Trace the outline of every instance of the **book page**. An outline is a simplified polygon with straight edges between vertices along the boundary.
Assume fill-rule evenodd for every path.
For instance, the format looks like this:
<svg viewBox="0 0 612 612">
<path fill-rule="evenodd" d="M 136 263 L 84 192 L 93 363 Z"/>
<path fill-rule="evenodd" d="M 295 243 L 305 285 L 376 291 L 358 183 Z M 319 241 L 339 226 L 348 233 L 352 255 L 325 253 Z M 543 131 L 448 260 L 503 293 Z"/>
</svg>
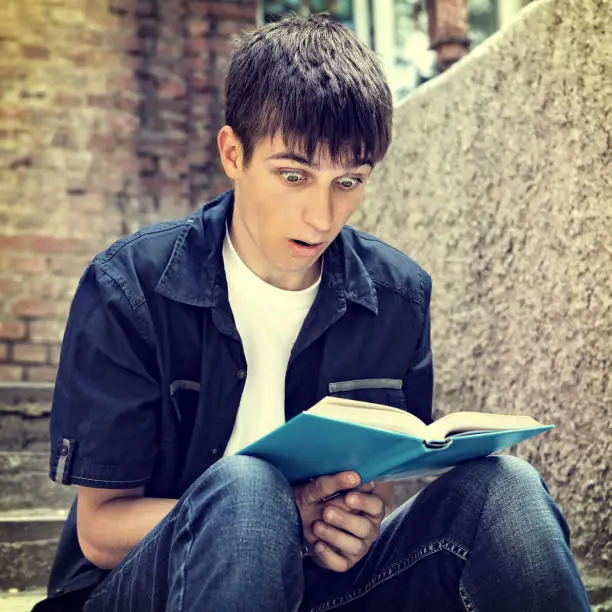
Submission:
<svg viewBox="0 0 612 612">
<path fill-rule="evenodd" d="M 529 416 L 521 415 L 510 415 L 476 412 L 458 412 L 445 415 L 427 427 L 426 436 L 427 440 L 438 440 L 454 434 L 492 430 L 497 431 L 501 430 L 524 429 L 541 426 L 542 424 Z"/>
<path fill-rule="evenodd" d="M 411 435 L 421 438 L 425 435 L 425 425 L 419 418 L 400 409 L 384 405 L 332 397 L 328 396 L 305 412 L 320 416 L 357 424 Z"/>
</svg>

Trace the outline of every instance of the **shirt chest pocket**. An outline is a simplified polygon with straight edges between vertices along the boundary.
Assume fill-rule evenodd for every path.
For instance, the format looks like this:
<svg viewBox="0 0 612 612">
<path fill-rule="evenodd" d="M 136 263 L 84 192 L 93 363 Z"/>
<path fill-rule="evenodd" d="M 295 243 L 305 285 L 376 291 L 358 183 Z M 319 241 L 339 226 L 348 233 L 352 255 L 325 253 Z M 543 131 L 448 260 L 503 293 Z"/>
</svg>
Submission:
<svg viewBox="0 0 612 612">
<path fill-rule="evenodd" d="M 403 382 L 401 379 L 379 378 L 373 378 L 369 379 L 361 379 L 331 382 L 329 383 L 328 392 L 331 396 L 386 405 L 405 410 L 406 408 L 405 398 L 402 386 Z"/>
<path fill-rule="evenodd" d="M 200 395 L 200 383 L 195 381 L 185 380 L 176 380 L 171 383 L 170 388 L 170 396 L 176 419 L 182 432 L 192 432 L 195 421 L 199 403 Z"/>
</svg>

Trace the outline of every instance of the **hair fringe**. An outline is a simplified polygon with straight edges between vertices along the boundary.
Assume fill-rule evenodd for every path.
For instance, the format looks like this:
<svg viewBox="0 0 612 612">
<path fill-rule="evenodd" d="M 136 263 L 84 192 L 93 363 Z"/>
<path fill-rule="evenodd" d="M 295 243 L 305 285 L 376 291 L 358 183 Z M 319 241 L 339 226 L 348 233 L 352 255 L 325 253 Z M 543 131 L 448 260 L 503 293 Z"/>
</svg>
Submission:
<svg viewBox="0 0 612 612">
<path fill-rule="evenodd" d="M 225 121 L 236 133 L 243 144 L 245 163 L 249 162 L 255 145 L 259 139 L 273 136 L 280 132 L 287 147 L 304 153 L 311 161 L 320 145 L 326 147 L 333 162 L 354 165 L 364 162 L 375 164 L 384 157 L 390 144 L 392 128 L 392 97 L 381 66 L 375 55 L 352 31 L 333 20 L 329 13 L 320 13 L 306 18 L 293 13 L 276 22 L 270 23 L 239 37 L 226 79 L 226 104 Z"/>
</svg>

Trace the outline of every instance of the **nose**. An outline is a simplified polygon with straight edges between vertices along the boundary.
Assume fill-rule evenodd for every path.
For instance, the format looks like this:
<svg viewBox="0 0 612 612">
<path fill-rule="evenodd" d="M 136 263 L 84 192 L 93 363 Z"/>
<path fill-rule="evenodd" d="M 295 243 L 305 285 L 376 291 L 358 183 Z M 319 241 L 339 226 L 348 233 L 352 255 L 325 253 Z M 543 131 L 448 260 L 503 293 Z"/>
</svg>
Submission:
<svg viewBox="0 0 612 612">
<path fill-rule="evenodd" d="M 333 222 L 333 202 L 332 195 L 328 189 L 324 189 L 313 195 L 304 209 L 303 217 L 305 222 L 321 234 L 327 233 L 331 230 Z"/>
</svg>

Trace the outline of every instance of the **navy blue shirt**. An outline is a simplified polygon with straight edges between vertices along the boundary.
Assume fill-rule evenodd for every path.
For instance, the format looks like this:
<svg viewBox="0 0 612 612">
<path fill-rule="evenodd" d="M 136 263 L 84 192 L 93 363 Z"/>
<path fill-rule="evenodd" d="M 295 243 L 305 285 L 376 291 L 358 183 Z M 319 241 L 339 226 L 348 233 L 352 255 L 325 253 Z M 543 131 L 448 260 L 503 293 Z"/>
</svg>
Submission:
<svg viewBox="0 0 612 612">
<path fill-rule="evenodd" d="M 185 220 L 157 224 L 122 239 L 94 258 L 81 279 L 72 304 L 62 346 L 50 421 L 51 448 L 50 477 L 60 484 L 116 489 L 144 486 L 146 497 L 179 498 L 198 476 L 222 456 L 231 434 L 249 369 L 228 300 L 222 252 L 227 220 L 233 211 L 234 193 L 228 190 Z M 430 424 L 433 381 L 429 323 L 430 277 L 411 258 L 368 234 L 345 227 L 325 252 L 320 288 L 292 349 L 285 378 L 285 414 L 287 421 L 329 394 L 386 404 L 409 411 Z M 49 582 L 50 596 L 98 584 L 108 572 L 92 565 L 82 556 L 76 535 L 76 501 L 64 528 Z"/>
</svg>

